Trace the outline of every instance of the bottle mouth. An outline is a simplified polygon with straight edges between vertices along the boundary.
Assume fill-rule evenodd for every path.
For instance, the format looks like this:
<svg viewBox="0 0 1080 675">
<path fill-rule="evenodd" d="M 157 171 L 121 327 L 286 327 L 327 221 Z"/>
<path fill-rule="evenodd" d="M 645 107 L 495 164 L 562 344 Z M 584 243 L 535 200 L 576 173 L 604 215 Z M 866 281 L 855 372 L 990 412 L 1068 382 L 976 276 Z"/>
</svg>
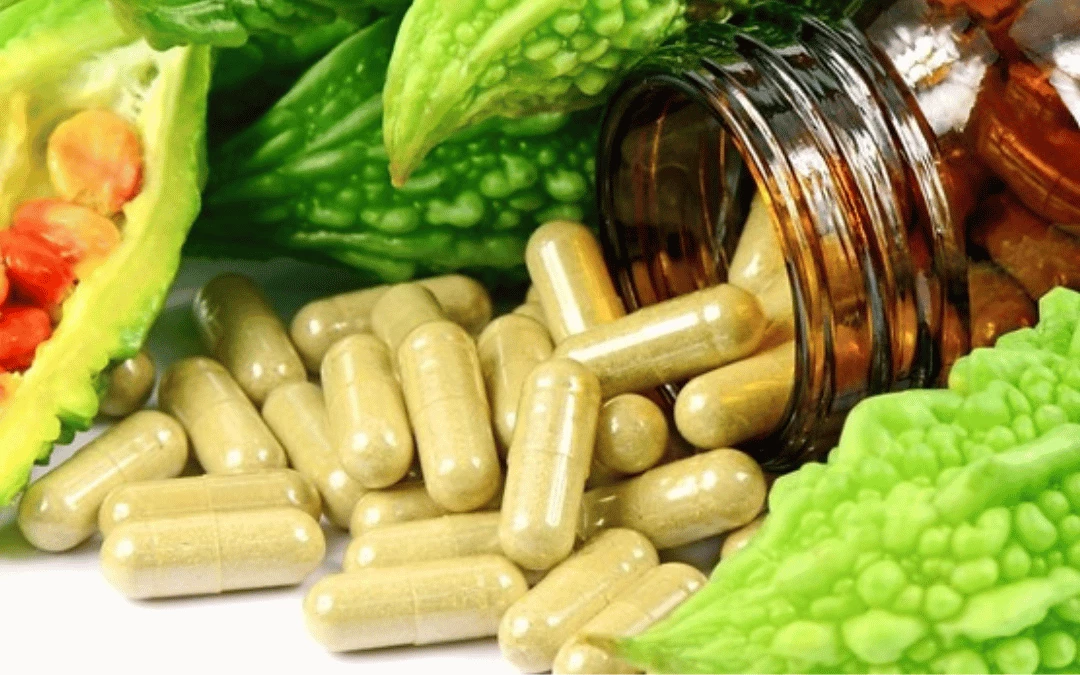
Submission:
<svg viewBox="0 0 1080 675">
<path fill-rule="evenodd" d="M 781 428 L 749 450 L 769 469 L 781 470 L 822 456 L 833 447 L 846 414 L 860 399 L 876 393 L 931 384 L 965 348 L 967 319 L 966 261 L 943 183 L 934 135 L 917 111 L 916 103 L 852 25 L 840 31 L 810 20 L 797 40 L 778 50 L 741 35 L 734 40 L 732 59 L 722 64 L 703 58 L 693 71 L 643 70 L 626 82 L 610 104 L 602 133 L 598 166 L 602 243 L 618 289 L 631 310 L 726 281 L 728 267 L 755 194 L 760 193 L 771 215 L 785 261 L 794 307 L 796 382 Z"/>
</svg>

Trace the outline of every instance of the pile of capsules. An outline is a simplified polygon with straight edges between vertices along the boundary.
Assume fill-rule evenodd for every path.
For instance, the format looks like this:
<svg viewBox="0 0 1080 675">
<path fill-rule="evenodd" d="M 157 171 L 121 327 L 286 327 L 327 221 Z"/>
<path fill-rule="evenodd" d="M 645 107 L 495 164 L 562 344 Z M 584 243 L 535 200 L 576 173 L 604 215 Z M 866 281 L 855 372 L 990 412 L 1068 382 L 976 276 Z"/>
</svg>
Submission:
<svg viewBox="0 0 1080 675">
<path fill-rule="evenodd" d="M 672 610 L 706 583 L 700 570 L 678 561 L 683 548 L 728 533 L 721 556 L 740 549 L 761 523 L 768 480 L 751 456 L 727 446 L 768 433 L 783 414 L 792 385 L 791 307 L 782 263 L 756 206 L 731 264 L 731 282 L 626 314 L 606 271 L 598 244 L 585 226 L 562 222 L 545 225 L 530 239 L 526 255 L 533 287 L 524 305 L 491 322 L 492 303 L 482 285 L 459 274 L 369 289 L 313 302 L 298 313 L 289 332 L 252 281 L 228 274 L 210 281 L 195 298 L 194 314 L 209 355 L 176 362 L 161 376 L 157 410 L 141 410 L 155 381 L 153 364 L 144 354 L 115 370 L 103 407 L 123 420 L 30 486 L 19 507 L 18 524 L 30 543 L 46 551 L 70 550 L 101 531 L 101 570 L 112 585 L 132 599 L 175 597 L 300 584 L 327 555 L 320 514 L 353 534 L 340 572 L 315 582 L 302 606 L 310 634 L 332 652 L 497 636 L 504 657 L 524 672 L 636 672 L 590 637 L 635 635 Z M 675 407 L 675 434 L 656 388 L 686 381 Z M 189 444 L 206 475 L 180 477 L 188 460 Z"/>
</svg>

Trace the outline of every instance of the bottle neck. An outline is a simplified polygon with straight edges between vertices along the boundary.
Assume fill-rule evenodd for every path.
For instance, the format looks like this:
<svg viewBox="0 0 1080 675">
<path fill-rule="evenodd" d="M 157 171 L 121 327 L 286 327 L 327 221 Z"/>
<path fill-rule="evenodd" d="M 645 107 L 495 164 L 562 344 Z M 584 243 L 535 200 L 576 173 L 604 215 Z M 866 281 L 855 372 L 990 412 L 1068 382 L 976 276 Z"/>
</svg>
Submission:
<svg viewBox="0 0 1080 675">
<path fill-rule="evenodd" d="M 967 348 L 967 276 L 959 216 L 934 130 L 892 62 L 850 23 L 835 27 L 807 19 L 795 40 L 778 48 L 743 35 L 725 38 L 728 49 L 701 59 L 687 67 L 660 62 L 647 66 L 623 86 L 610 108 L 601 141 L 599 186 L 605 254 L 627 306 L 636 308 L 722 282 L 754 194 L 760 191 L 771 212 L 788 272 L 795 309 L 796 385 L 782 429 L 762 444 L 758 458 L 775 470 L 823 456 L 833 445 L 845 415 L 860 399 L 876 393 L 933 384 Z"/>
</svg>

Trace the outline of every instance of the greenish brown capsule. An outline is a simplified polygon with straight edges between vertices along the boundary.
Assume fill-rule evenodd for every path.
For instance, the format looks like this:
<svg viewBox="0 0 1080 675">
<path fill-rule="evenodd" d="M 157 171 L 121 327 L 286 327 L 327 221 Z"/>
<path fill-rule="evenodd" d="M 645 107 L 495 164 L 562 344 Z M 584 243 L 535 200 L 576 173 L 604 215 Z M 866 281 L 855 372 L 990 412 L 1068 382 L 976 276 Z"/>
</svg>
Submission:
<svg viewBox="0 0 1080 675">
<path fill-rule="evenodd" d="M 395 353 L 411 332 L 418 327 L 427 323 L 448 320 L 447 315 L 434 295 L 424 287 L 415 283 L 406 283 L 393 286 L 386 291 L 372 309 L 372 331 L 380 339 Z"/>
<path fill-rule="evenodd" d="M 109 417 L 120 418 L 126 417 L 142 407 L 150 397 L 156 377 L 156 370 L 153 360 L 144 349 L 134 357 L 118 363 L 109 373 L 109 385 L 100 403 L 99 413 Z"/>
<path fill-rule="evenodd" d="M 536 366 L 550 357 L 553 350 L 551 338 L 544 326 L 526 317 L 512 314 L 495 319 L 477 338 L 477 349 L 491 407 L 495 433 L 501 449 L 507 450 L 512 442 L 524 381 Z"/>
<path fill-rule="evenodd" d="M 498 534 L 499 512 L 483 512 L 446 515 L 434 518 L 391 524 L 365 532 L 354 538 L 345 553 L 343 568 L 347 572 L 370 567 L 386 567 L 417 562 L 486 554 L 502 554 Z"/>
<path fill-rule="evenodd" d="M 47 474 L 30 485 L 20 502 L 17 520 L 18 526 L 28 541 L 38 549 L 57 552 L 72 549 L 90 537 L 96 531 L 99 510 L 110 491 L 122 484 L 176 476 L 183 470 L 188 458 L 188 440 L 179 423 L 165 414 L 155 411 L 141 411 L 114 426 Z"/>
</svg>

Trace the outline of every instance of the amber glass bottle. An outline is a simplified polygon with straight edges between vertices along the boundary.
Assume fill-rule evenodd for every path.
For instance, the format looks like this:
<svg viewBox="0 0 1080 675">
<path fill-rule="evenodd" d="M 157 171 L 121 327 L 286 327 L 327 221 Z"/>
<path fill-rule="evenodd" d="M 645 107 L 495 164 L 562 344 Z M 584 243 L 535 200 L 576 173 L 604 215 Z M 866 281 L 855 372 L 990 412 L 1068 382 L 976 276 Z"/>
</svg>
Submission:
<svg viewBox="0 0 1080 675">
<path fill-rule="evenodd" d="M 900 0 L 837 26 L 807 17 L 791 38 L 766 42 L 723 26 L 696 26 L 696 33 L 645 63 L 622 87 L 609 108 L 601 143 L 599 188 L 605 256 L 630 309 L 722 282 L 754 193 L 763 193 L 779 235 L 795 303 L 796 384 L 783 425 L 755 449 L 768 468 L 782 469 L 822 455 L 833 445 L 846 412 L 869 394 L 942 383 L 952 363 L 973 346 L 987 345 L 1001 332 L 1035 321 L 1035 299 L 1057 284 L 1080 286 L 1080 185 L 1080 91 L 1066 55 L 1080 49 L 1080 4 L 1072 0 Z"/>
</svg>

